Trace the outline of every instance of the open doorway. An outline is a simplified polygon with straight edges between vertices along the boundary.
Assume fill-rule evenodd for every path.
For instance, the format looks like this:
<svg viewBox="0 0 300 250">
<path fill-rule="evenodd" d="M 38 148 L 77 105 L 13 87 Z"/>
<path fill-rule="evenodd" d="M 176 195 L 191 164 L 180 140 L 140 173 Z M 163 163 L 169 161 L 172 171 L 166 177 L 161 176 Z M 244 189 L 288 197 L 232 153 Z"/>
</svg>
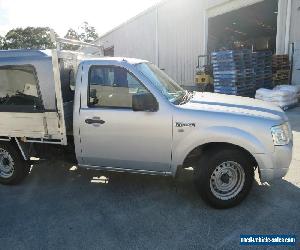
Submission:
<svg viewBox="0 0 300 250">
<path fill-rule="evenodd" d="M 229 49 L 247 48 L 255 50 L 265 50 L 267 49 L 275 52 L 276 48 L 277 17 L 278 9 L 278 0 L 265 0 L 265 1 L 254 4 L 250 6 L 241 8 L 224 14 L 209 18 L 208 21 L 208 36 L 207 49 L 208 53 L 218 50 Z"/>
</svg>

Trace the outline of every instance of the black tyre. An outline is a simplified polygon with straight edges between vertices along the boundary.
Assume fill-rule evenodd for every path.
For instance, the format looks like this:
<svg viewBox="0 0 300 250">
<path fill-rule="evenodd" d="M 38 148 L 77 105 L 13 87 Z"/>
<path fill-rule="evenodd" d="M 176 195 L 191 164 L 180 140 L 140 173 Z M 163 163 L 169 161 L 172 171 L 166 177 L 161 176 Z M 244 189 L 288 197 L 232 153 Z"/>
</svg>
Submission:
<svg viewBox="0 0 300 250">
<path fill-rule="evenodd" d="M 22 157 L 20 153 L 14 144 L 9 142 L 1 142 L 0 145 L 0 183 L 8 185 L 12 185 L 20 183 L 28 174 L 30 170 L 30 167 L 28 163 L 22 159 Z"/>
<path fill-rule="evenodd" d="M 216 208 L 229 208 L 238 205 L 248 194 L 252 186 L 254 178 L 254 167 L 250 158 L 242 150 L 234 149 L 224 149 L 214 152 L 212 151 L 206 152 L 204 156 L 200 159 L 195 169 L 195 184 L 202 198 L 210 205 Z"/>
</svg>

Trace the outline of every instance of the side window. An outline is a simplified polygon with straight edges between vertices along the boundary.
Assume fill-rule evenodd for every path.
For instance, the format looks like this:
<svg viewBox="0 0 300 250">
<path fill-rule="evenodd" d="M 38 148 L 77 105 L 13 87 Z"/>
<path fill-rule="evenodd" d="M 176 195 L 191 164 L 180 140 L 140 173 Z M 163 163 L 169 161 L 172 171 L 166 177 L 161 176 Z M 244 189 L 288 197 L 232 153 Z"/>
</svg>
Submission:
<svg viewBox="0 0 300 250">
<path fill-rule="evenodd" d="M 113 57 L 114 55 L 114 46 L 110 46 L 112 47 L 106 48 L 104 50 L 104 56 L 106 56 Z"/>
<path fill-rule="evenodd" d="M 89 72 L 89 94 L 88 107 L 100 107 L 123 108 L 132 108 L 132 96 L 133 94 L 149 92 L 140 82 L 139 80 L 125 69 L 120 67 L 110 66 L 92 66 Z"/>
<path fill-rule="evenodd" d="M 16 66 L 0 66 L 0 110 L 2 111 L 23 112 L 27 112 L 43 110 L 42 102 L 39 95 L 37 78 L 34 67 L 30 65 L 20 65 Z"/>
</svg>

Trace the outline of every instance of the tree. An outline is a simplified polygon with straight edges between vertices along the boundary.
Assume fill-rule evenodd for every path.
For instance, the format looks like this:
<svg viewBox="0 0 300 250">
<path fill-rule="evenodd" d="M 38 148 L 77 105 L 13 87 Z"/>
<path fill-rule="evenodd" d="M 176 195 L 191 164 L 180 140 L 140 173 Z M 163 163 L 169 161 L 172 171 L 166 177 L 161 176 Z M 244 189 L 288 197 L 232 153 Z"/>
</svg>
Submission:
<svg viewBox="0 0 300 250">
<path fill-rule="evenodd" d="M 0 36 L 0 49 L 3 49 L 4 48 L 4 44 L 5 40 L 4 37 Z"/>
<path fill-rule="evenodd" d="M 98 38 L 99 37 L 96 31 L 95 27 L 89 25 L 88 22 L 85 22 L 80 26 L 79 31 L 79 38 L 81 41 L 88 42 L 92 42 Z"/>
<path fill-rule="evenodd" d="M 67 32 L 67 34 L 63 37 L 65 38 L 75 40 L 80 40 L 79 34 L 73 29 L 71 27 Z M 69 50 L 78 50 L 79 48 L 79 46 L 78 45 L 64 44 L 62 45 L 62 49 Z"/>
<path fill-rule="evenodd" d="M 79 28 L 78 31 L 75 30 L 71 28 L 69 29 L 64 37 L 64 38 L 86 42 L 92 42 L 99 37 L 94 27 L 89 25 L 88 22 L 84 22 Z M 77 50 L 81 47 L 77 45 L 63 44 L 61 48 L 63 49 L 70 50 Z"/>
<path fill-rule="evenodd" d="M 50 33 L 50 28 L 46 27 L 28 27 L 24 29 L 23 28 L 19 28 L 13 29 L 8 32 L 5 37 L 4 48 L 7 49 L 18 49 L 22 48 L 29 49 L 42 49 L 53 48 L 53 43 L 51 42 Z"/>
<path fill-rule="evenodd" d="M 65 38 L 76 40 L 79 40 L 80 38 L 79 34 L 73 29 L 71 28 L 67 31 L 67 35 L 66 33 Z"/>
<path fill-rule="evenodd" d="M 7 33 L 5 37 L 0 37 L 0 49 L 21 49 L 19 48 L 28 49 L 43 49 L 54 48 L 53 44 L 50 37 L 50 28 L 46 27 L 29 27 L 25 28 L 16 28 L 11 30 Z M 78 31 L 71 28 L 67 31 L 65 38 L 87 42 L 92 42 L 99 37 L 95 28 L 91 26 L 85 21 L 80 27 Z M 74 45 L 63 44 L 62 47 L 63 49 L 76 50 L 81 46 Z"/>
</svg>

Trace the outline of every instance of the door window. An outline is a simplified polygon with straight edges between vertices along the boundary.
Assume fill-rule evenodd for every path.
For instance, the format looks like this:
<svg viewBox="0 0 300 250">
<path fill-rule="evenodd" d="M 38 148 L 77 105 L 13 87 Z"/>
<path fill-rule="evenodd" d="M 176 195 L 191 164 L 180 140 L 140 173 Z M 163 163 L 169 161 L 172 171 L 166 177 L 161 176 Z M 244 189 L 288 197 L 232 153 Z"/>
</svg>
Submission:
<svg viewBox="0 0 300 250">
<path fill-rule="evenodd" d="M 30 65 L 20 65 L 16 66 L 0 66 L 0 111 L 9 112 L 29 112 L 38 111 L 43 109 L 42 101 L 39 94 L 38 83 L 37 78 L 34 67 Z"/>
<path fill-rule="evenodd" d="M 122 108 L 132 108 L 132 94 L 145 93 L 149 92 L 141 83 L 137 78 L 125 69 L 120 67 L 110 66 L 92 66 L 89 72 L 89 90 L 88 107 L 99 107 Z"/>
</svg>

